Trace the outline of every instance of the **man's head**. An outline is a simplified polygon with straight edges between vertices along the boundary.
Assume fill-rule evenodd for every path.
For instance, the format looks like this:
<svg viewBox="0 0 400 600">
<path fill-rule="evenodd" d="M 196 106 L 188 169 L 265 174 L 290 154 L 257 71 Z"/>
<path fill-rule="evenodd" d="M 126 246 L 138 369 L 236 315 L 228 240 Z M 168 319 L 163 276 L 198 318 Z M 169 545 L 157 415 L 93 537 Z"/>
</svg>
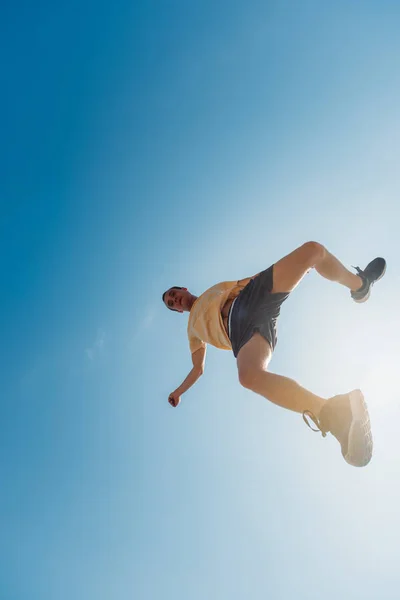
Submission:
<svg viewBox="0 0 400 600">
<path fill-rule="evenodd" d="M 165 305 L 171 310 L 178 312 L 190 311 L 193 304 L 196 299 L 186 288 L 175 286 L 173 286 L 166 291 L 162 296 L 162 299 Z"/>
</svg>

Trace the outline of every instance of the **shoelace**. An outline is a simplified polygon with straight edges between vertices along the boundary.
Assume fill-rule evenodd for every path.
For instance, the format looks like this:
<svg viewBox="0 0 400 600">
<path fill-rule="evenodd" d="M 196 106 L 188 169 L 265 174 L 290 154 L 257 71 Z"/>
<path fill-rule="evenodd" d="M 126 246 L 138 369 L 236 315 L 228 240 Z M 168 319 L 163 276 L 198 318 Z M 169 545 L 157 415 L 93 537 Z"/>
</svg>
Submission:
<svg viewBox="0 0 400 600">
<path fill-rule="evenodd" d="M 356 270 L 358 274 L 358 275 L 366 277 L 365 276 L 365 274 L 363 270 L 357 266 L 353 266 L 352 264 L 352 268 Z"/>
<path fill-rule="evenodd" d="M 303 410 L 303 419 L 304 421 L 311 430 L 315 432 L 321 432 L 322 436 L 326 437 L 327 433 L 325 432 L 321 426 L 319 419 L 310 411 L 309 410 L 305 410 L 304 412 Z M 310 424 L 307 419 L 307 417 L 316 425 L 317 429 L 314 429 Z"/>
</svg>

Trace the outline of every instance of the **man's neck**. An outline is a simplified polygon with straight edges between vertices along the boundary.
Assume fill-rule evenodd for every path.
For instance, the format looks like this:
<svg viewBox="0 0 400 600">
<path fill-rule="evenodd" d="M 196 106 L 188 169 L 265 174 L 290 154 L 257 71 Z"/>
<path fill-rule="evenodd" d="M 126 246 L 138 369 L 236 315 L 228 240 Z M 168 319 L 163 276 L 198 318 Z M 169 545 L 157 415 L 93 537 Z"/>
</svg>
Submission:
<svg viewBox="0 0 400 600">
<path fill-rule="evenodd" d="M 193 295 L 191 295 L 189 310 L 190 311 L 193 305 L 194 304 L 198 297 Z"/>
</svg>

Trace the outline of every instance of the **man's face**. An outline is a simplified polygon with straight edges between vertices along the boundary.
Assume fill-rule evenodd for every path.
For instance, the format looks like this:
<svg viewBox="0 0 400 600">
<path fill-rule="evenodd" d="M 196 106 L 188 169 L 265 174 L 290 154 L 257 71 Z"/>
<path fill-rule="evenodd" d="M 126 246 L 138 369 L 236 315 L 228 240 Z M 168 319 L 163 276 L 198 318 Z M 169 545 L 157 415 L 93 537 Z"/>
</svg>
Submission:
<svg viewBox="0 0 400 600">
<path fill-rule="evenodd" d="M 167 307 L 171 309 L 182 313 L 182 312 L 190 310 L 190 303 L 191 295 L 186 288 L 179 289 L 171 288 L 166 293 L 164 297 L 164 302 Z"/>
</svg>

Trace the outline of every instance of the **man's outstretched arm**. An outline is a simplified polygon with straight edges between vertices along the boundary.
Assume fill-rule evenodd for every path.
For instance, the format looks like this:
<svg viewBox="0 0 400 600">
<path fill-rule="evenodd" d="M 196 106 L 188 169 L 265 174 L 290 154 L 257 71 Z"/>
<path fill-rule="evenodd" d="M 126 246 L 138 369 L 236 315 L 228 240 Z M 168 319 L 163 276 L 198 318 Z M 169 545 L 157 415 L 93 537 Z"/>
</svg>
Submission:
<svg viewBox="0 0 400 600">
<path fill-rule="evenodd" d="M 169 398 L 169 402 L 174 408 L 180 403 L 181 395 L 187 391 L 199 378 L 203 374 L 204 370 L 206 352 L 206 348 L 203 347 L 198 350 L 192 354 L 193 367 L 186 378 L 182 383 L 175 391 L 170 394 Z"/>
</svg>

